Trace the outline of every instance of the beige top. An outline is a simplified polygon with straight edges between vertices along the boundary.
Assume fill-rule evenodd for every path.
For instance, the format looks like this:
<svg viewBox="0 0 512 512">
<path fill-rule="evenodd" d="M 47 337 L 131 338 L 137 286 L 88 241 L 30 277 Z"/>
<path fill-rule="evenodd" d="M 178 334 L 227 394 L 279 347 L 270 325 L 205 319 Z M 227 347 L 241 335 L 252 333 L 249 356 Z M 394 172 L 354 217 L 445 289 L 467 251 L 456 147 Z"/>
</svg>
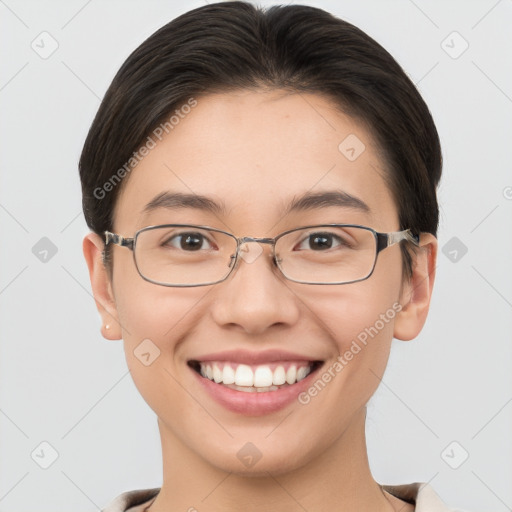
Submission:
<svg viewBox="0 0 512 512">
<path fill-rule="evenodd" d="M 464 512 L 464 511 L 447 507 L 440 499 L 431 486 L 425 483 L 416 482 L 414 483 L 399 485 L 383 485 L 384 490 L 393 495 L 409 503 L 415 504 L 415 512 Z M 161 488 L 154 488 L 152 489 L 136 490 L 123 493 L 116 498 L 105 508 L 100 512 L 144 512 L 145 508 L 150 506 L 159 492 Z"/>
</svg>

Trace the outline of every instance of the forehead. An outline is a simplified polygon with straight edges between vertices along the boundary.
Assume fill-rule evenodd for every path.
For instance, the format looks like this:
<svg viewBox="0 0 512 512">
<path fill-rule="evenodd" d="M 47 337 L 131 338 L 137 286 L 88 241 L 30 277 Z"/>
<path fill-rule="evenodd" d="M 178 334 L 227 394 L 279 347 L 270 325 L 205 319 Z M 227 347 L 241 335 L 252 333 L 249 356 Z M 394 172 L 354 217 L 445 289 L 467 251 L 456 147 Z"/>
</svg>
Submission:
<svg viewBox="0 0 512 512">
<path fill-rule="evenodd" d="M 381 223 L 396 223 L 396 209 L 385 181 L 385 162 L 381 161 L 371 136 L 360 123 L 343 113 L 327 98 L 317 94 L 292 93 L 281 91 L 243 91 L 197 97 L 195 106 L 178 111 L 159 138 L 151 134 L 154 144 L 128 176 L 117 202 L 114 219 L 116 229 L 140 228 L 153 222 L 159 209 L 146 207 L 167 192 L 208 197 L 220 206 L 219 211 L 201 211 L 233 225 L 243 221 L 244 227 L 262 230 L 293 218 L 296 212 L 290 211 L 290 204 L 306 194 L 339 193 L 368 205 L 367 209 L 354 207 L 355 203 L 335 206 L 327 200 L 324 211 L 338 216 L 336 222 L 360 222 L 379 229 Z M 166 216 L 167 222 L 194 222 L 201 210 L 183 203 L 172 211 L 173 220 L 169 220 L 169 209 L 161 208 L 159 220 Z M 302 212 L 310 216 L 319 209 L 303 208 Z"/>
</svg>

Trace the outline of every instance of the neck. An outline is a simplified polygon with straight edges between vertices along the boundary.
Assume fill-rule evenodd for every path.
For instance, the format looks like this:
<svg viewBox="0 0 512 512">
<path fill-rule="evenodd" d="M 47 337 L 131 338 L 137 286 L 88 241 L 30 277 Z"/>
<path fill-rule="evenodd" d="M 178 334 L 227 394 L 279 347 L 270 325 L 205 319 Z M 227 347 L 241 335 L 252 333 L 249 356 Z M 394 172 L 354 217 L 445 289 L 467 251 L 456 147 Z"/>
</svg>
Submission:
<svg viewBox="0 0 512 512">
<path fill-rule="evenodd" d="M 177 438 L 163 423 L 159 422 L 162 445 L 164 478 L 161 491 L 147 510 L 151 512 L 171 511 L 230 512 L 254 512 L 263 510 L 285 512 L 324 512 L 331 511 L 389 512 L 395 510 L 396 499 L 384 494 L 379 484 L 374 481 L 368 463 L 365 433 L 366 408 L 362 408 L 343 433 L 329 448 L 305 465 L 289 471 L 260 471 L 256 477 L 227 472 L 211 465 Z"/>
</svg>

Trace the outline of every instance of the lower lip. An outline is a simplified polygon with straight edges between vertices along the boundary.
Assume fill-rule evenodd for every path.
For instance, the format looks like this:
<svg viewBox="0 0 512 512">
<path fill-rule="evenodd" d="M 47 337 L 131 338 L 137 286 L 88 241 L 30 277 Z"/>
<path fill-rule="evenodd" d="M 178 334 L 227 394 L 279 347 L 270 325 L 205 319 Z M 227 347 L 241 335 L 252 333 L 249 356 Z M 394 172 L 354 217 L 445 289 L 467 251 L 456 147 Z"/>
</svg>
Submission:
<svg viewBox="0 0 512 512">
<path fill-rule="evenodd" d="M 275 412 L 282 409 L 297 399 L 298 395 L 306 390 L 310 385 L 311 381 L 315 378 L 321 366 L 319 366 L 305 378 L 295 384 L 284 387 L 274 391 L 260 392 L 247 392 L 235 390 L 214 382 L 207 378 L 203 377 L 194 370 L 190 368 L 200 383 L 215 401 L 227 409 L 233 412 L 250 416 L 259 416 Z"/>
</svg>

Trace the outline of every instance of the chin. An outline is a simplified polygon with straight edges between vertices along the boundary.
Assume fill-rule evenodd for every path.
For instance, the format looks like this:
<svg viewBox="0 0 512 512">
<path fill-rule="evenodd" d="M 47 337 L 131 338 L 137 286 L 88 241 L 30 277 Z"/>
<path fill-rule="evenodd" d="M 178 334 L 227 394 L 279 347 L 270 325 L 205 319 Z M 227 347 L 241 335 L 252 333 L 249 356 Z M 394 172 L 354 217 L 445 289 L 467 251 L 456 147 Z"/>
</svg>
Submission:
<svg viewBox="0 0 512 512">
<path fill-rule="evenodd" d="M 256 478 L 268 478 L 269 474 L 276 476 L 292 472 L 307 464 L 307 455 L 302 451 L 299 458 L 291 456 L 291 454 L 284 451 L 276 451 L 275 447 L 268 446 L 267 450 L 272 450 L 272 455 L 265 455 L 265 449 L 257 452 L 255 447 L 245 451 L 249 454 L 253 449 L 254 460 L 244 461 L 244 454 L 241 449 L 234 452 L 220 452 L 216 458 L 213 453 L 211 457 L 205 458 L 206 462 L 222 471 L 243 477 Z"/>
</svg>

